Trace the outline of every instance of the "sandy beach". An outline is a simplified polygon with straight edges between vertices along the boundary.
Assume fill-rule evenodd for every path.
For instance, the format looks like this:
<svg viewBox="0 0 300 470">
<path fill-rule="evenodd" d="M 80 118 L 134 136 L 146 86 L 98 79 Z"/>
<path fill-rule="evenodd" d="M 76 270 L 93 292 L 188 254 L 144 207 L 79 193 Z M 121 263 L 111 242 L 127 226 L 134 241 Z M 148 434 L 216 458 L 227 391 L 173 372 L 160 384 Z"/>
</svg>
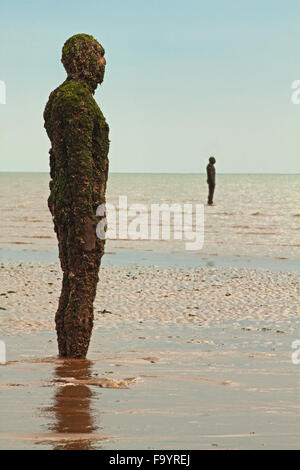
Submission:
<svg viewBox="0 0 300 470">
<path fill-rule="evenodd" d="M 292 344 L 299 331 L 299 315 L 297 293 L 297 273 L 292 273 L 229 267 L 177 268 L 162 269 L 157 266 L 103 267 L 95 305 L 95 324 L 87 361 L 65 361 L 57 359 L 57 349 L 53 315 L 60 289 L 61 275 L 58 263 L 2 262 L 0 266 L 3 280 L 1 287 L 1 336 L 7 346 L 7 363 L 1 365 L 1 418 L 0 447 L 14 449 L 251 449 L 299 448 L 299 366 L 292 363 Z"/>
<path fill-rule="evenodd" d="M 236 322 L 238 328 L 241 322 L 271 322 L 279 327 L 281 321 L 292 322 L 299 314 L 297 291 L 298 283 L 298 273 L 261 271 L 245 268 L 181 268 L 163 269 L 153 266 L 120 267 L 107 266 L 100 269 L 100 281 L 94 305 L 95 309 L 95 327 L 100 328 L 104 326 L 118 328 L 119 323 L 132 327 L 140 322 L 155 322 L 176 325 L 192 323 L 206 328 L 223 326 L 228 321 Z M 31 263 L 1 263 L 2 279 L 1 294 L 2 334 L 28 334 L 41 331 L 51 331 L 53 327 L 53 311 L 57 305 L 61 282 L 61 272 L 58 263 L 46 265 Z"/>
</svg>

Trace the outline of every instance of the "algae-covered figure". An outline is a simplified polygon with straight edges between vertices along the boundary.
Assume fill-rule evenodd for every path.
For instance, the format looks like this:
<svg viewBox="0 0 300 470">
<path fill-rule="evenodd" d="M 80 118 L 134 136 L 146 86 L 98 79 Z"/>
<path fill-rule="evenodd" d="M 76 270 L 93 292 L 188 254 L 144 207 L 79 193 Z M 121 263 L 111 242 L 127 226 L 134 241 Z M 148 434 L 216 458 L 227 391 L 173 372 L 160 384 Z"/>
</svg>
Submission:
<svg viewBox="0 0 300 470">
<path fill-rule="evenodd" d="M 61 60 L 67 72 L 67 79 L 51 93 L 44 112 L 45 128 L 51 142 L 50 157 L 50 193 L 48 204 L 54 223 L 54 229 L 57 235 L 60 261 L 63 274 L 62 289 L 55 318 L 59 353 L 60 357 L 84 358 L 87 353 L 93 326 L 93 303 L 96 293 L 100 263 L 104 250 L 104 240 L 100 240 L 96 235 L 96 226 L 99 220 L 96 216 L 97 205 L 105 203 L 105 194 L 108 171 L 109 129 L 104 117 L 93 96 L 98 84 L 102 84 L 105 68 L 104 49 L 91 35 L 77 34 L 68 39 L 63 47 Z"/>
<path fill-rule="evenodd" d="M 207 183 L 209 187 L 208 201 L 208 205 L 213 205 L 213 198 L 215 187 L 215 169 L 214 165 L 216 162 L 215 158 L 214 157 L 210 157 L 209 160 L 209 164 L 208 164 L 206 169 L 207 171 Z"/>
</svg>

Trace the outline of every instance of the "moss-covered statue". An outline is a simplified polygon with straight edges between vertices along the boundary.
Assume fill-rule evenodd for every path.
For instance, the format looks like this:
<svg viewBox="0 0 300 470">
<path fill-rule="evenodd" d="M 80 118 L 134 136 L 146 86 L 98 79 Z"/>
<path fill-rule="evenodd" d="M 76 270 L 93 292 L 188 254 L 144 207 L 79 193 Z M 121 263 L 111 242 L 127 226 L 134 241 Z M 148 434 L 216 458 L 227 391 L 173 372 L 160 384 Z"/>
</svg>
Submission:
<svg viewBox="0 0 300 470">
<path fill-rule="evenodd" d="M 54 228 L 58 238 L 59 254 L 63 275 L 62 289 L 55 319 L 60 357 L 84 358 L 87 353 L 93 325 L 93 303 L 96 293 L 100 263 L 104 250 L 104 241 L 96 237 L 96 226 L 99 221 L 96 215 L 97 206 L 105 202 L 105 194 L 108 171 L 109 128 L 101 111 L 93 97 L 97 85 L 102 83 L 105 69 L 104 49 L 91 35 L 77 34 L 68 39 L 63 47 L 61 60 L 67 72 L 67 79 L 51 93 L 44 112 L 45 127 L 51 143 L 50 156 L 50 193 L 48 205 L 54 220 Z"/>
</svg>

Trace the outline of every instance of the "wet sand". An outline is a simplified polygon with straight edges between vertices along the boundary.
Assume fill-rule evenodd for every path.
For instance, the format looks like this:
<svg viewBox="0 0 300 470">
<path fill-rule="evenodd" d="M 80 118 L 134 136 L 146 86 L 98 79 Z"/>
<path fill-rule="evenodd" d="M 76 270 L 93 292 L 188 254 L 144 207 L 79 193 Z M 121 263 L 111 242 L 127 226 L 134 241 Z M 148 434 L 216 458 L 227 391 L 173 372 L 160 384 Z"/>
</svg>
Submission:
<svg viewBox="0 0 300 470">
<path fill-rule="evenodd" d="M 5 262 L 0 265 L 3 280 L 0 293 L 1 339 L 6 342 L 7 362 L 0 365 L 1 378 L 0 387 L 0 449 L 298 449 L 300 440 L 299 401 L 300 366 L 292 363 L 292 342 L 299 338 L 299 312 L 296 274 L 227 267 L 182 268 L 162 269 L 155 267 L 126 267 L 108 266 L 101 268 L 101 279 L 95 304 L 95 325 L 87 361 L 64 361 L 57 359 L 57 348 L 54 327 L 54 315 L 60 290 L 61 274 L 58 264 L 16 263 Z"/>
<path fill-rule="evenodd" d="M 0 447 L 8 449 L 207 449 L 216 447 L 222 449 L 294 449 L 299 448 L 299 367 L 291 363 L 290 344 L 294 337 L 290 327 L 286 326 L 283 335 L 272 331 L 235 328 L 229 324 L 223 329 L 197 330 L 191 326 L 163 327 L 157 325 L 145 325 L 140 331 L 118 328 L 118 335 L 110 327 L 95 331 L 88 361 L 62 361 L 55 358 L 56 347 L 54 333 L 7 337 L 8 357 L 16 357 L 1 366 L 1 420 Z"/>
</svg>

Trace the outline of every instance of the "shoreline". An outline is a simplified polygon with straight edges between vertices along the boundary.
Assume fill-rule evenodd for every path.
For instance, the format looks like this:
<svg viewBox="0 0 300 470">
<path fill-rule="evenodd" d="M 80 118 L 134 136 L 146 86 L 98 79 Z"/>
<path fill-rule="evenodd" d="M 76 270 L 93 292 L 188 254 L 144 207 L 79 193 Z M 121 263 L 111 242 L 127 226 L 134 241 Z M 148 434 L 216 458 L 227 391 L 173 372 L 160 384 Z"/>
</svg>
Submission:
<svg viewBox="0 0 300 470">
<path fill-rule="evenodd" d="M 289 272 L 300 273 L 300 260 L 296 259 L 281 257 L 258 257 L 239 255 L 221 255 L 202 252 L 191 252 L 187 251 L 183 252 L 157 252 L 137 250 L 115 249 L 113 248 L 106 251 L 101 261 L 101 266 L 156 266 L 161 269 L 170 268 L 189 267 L 193 268 L 200 267 L 214 267 L 218 268 L 223 267 L 246 268 L 262 270 L 266 270 L 274 272 Z M 45 264 L 51 263 L 59 261 L 57 250 L 47 251 L 15 250 L 8 250 L 0 249 L 0 263 L 13 262 L 35 262 Z"/>
</svg>

